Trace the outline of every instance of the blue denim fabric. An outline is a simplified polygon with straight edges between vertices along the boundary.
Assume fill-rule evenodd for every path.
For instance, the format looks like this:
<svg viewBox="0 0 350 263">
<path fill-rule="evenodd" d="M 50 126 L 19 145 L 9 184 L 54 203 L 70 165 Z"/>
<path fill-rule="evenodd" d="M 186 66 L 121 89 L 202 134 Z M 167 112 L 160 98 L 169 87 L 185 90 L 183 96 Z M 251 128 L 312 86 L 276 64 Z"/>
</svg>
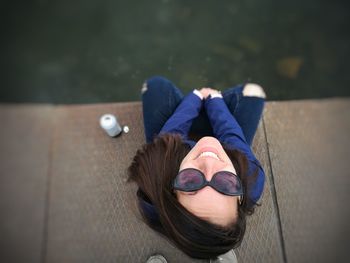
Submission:
<svg viewBox="0 0 350 263">
<path fill-rule="evenodd" d="M 143 92 L 142 97 L 143 112 L 146 141 L 151 142 L 154 137 L 158 134 L 167 120 L 173 113 L 181 101 L 184 96 L 182 92 L 169 80 L 163 77 L 156 76 L 149 79 L 145 82 L 147 90 Z M 263 111 L 265 100 L 264 98 L 243 96 L 242 92 L 245 84 L 241 84 L 226 90 L 222 92 L 223 98 L 230 112 L 236 119 L 242 130 L 249 145 L 251 146 L 260 119 Z M 193 122 L 190 133 L 196 134 L 202 136 L 212 136 L 212 129 L 207 115 L 204 108 Z"/>
</svg>

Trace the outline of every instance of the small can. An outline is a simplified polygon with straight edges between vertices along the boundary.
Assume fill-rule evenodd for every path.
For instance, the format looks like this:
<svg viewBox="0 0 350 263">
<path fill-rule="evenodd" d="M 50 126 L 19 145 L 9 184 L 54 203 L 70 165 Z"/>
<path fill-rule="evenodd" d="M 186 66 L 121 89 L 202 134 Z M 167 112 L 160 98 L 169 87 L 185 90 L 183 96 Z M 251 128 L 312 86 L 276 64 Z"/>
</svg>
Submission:
<svg viewBox="0 0 350 263">
<path fill-rule="evenodd" d="M 110 114 L 104 114 L 100 119 L 100 126 L 106 131 L 109 136 L 114 137 L 118 135 L 122 132 L 122 129 L 118 122 L 116 117 L 114 115 Z"/>
</svg>

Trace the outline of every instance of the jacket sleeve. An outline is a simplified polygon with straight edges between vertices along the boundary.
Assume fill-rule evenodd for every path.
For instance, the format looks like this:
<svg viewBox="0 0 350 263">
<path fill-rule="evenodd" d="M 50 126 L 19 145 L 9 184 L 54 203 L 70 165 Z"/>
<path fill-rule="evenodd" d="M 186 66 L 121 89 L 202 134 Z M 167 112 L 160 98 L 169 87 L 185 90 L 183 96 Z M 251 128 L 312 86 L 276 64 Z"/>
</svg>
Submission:
<svg viewBox="0 0 350 263">
<path fill-rule="evenodd" d="M 249 194 L 250 198 L 256 203 L 260 198 L 262 194 L 264 185 L 265 178 L 265 174 L 263 169 L 260 163 L 255 156 L 246 140 L 242 130 L 238 123 L 234 117 L 230 112 L 222 98 L 210 98 L 206 99 L 204 105 L 209 119 L 212 126 L 214 135 L 218 140 L 224 144 L 240 151 L 244 153 L 248 159 L 249 163 L 248 171 L 248 175 L 251 175 L 258 168 L 258 173 L 257 178 L 253 185 Z"/>
<path fill-rule="evenodd" d="M 189 131 L 191 127 L 193 120 L 198 116 L 200 111 L 202 107 L 202 100 L 192 92 L 186 96 L 178 106 L 175 111 L 171 116 L 166 122 L 162 128 L 159 134 L 166 133 L 177 133 L 181 135 L 183 139 L 187 139 Z"/>
</svg>

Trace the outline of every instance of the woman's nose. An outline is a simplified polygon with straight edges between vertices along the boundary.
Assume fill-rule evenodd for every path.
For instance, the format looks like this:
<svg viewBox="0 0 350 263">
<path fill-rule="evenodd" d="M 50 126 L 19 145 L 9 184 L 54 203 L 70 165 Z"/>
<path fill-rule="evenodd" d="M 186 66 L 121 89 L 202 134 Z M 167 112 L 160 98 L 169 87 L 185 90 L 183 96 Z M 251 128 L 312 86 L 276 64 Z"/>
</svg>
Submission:
<svg viewBox="0 0 350 263">
<path fill-rule="evenodd" d="M 212 177 L 216 172 L 221 170 L 222 168 L 222 162 L 213 158 L 209 157 L 205 157 L 203 158 L 199 158 L 198 160 L 198 164 L 199 170 L 201 170 L 204 174 L 207 180 L 210 181 Z"/>
</svg>

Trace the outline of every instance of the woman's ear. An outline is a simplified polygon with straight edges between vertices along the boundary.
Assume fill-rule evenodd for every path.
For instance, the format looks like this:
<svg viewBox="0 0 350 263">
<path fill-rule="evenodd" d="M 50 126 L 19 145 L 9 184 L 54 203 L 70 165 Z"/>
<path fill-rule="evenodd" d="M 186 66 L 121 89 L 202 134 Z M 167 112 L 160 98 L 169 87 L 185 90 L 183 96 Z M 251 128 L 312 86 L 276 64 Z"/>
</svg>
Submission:
<svg viewBox="0 0 350 263">
<path fill-rule="evenodd" d="M 177 193 L 178 190 L 174 189 L 173 189 L 172 192 L 177 199 L 178 194 L 177 196 L 178 191 Z"/>
</svg>

